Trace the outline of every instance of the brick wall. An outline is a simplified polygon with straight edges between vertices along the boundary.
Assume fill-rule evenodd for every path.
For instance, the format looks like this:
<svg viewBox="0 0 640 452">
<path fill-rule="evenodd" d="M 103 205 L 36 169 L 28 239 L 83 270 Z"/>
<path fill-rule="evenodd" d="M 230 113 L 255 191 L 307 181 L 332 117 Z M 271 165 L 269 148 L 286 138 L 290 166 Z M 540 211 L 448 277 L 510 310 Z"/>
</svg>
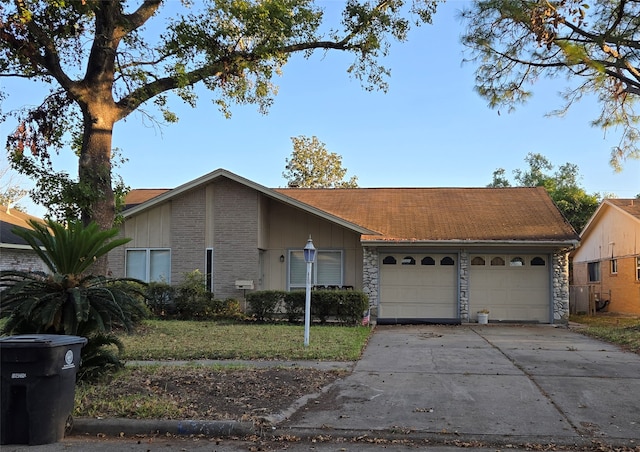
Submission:
<svg viewBox="0 0 640 452">
<path fill-rule="evenodd" d="M 39 257 L 31 250 L 25 250 L 6 248 L 2 248 L 0 251 L 0 269 L 5 270 L 30 271 L 38 271 L 49 272 L 47 268 Z"/>
<path fill-rule="evenodd" d="M 242 292 L 234 287 L 237 279 L 253 280 L 256 285 L 259 277 L 258 222 L 258 202 L 259 196 L 255 190 L 227 179 L 221 179 L 215 182 L 214 191 L 214 283 L 214 294 L 216 298 L 242 298 Z"/>
<path fill-rule="evenodd" d="M 588 262 L 573 263 L 573 281 L 575 286 L 590 286 L 592 291 L 599 296 L 600 300 L 609 300 L 610 302 L 605 311 L 612 312 L 634 314 L 640 314 L 640 283 L 637 279 L 636 274 L 636 260 L 638 256 L 617 257 L 618 266 L 617 273 L 611 273 L 611 259 L 604 259 L 600 261 L 600 281 L 596 282 L 588 282 Z"/>
<path fill-rule="evenodd" d="M 175 285 L 183 281 L 184 275 L 197 269 L 204 273 L 205 249 L 205 221 L 206 203 L 205 188 L 200 188 L 183 194 L 172 200 L 171 223 L 172 236 L 171 241 L 171 283 Z"/>
</svg>

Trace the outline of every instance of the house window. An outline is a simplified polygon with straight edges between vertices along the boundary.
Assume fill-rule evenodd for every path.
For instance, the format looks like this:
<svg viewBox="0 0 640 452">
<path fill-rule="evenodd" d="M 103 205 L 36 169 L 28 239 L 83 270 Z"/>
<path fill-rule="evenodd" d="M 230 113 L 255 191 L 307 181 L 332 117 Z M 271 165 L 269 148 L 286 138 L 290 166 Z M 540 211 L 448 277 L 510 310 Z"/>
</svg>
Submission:
<svg viewBox="0 0 640 452">
<path fill-rule="evenodd" d="M 311 281 L 312 285 L 325 286 L 343 286 L 343 255 L 342 251 L 328 250 L 318 250 L 312 270 Z M 306 287 L 306 264 L 302 250 L 291 250 L 289 253 L 289 288 L 302 288 Z"/>
<path fill-rule="evenodd" d="M 480 256 L 475 256 L 471 261 L 471 265 L 478 266 L 484 266 L 485 264 L 485 260 L 484 258 Z"/>
<path fill-rule="evenodd" d="M 126 274 L 127 277 L 141 280 L 145 282 L 161 282 L 170 283 L 170 270 L 171 266 L 169 249 L 127 249 L 125 258 Z"/>
<path fill-rule="evenodd" d="M 206 288 L 208 292 L 213 292 L 213 269 L 214 261 L 213 259 L 214 253 L 212 248 L 206 249 L 205 264 L 205 276 Z"/>
<path fill-rule="evenodd" d="M 402 265 L 415 265 L 416 261 L 415 260 L 412 256 L 405 256 L 402 261 Z"/>
<path fill-rule="evenodd" d="M 425 256 L 421 261 L 421 265 L 424 265 L 431 266 L 435 265 L 435 261 L 432 257 L 428 256 Z"/>
<path fill-rule="evenodd" d="M 636 260 L 636 276 L 638 281 L 640 281 L 640 257 L 637 257 Z"/>
<path fill-rule="evenodd" d="M 617 259 L 611 259 L 610 264 L 610 273 L 613 274 L 617 274 L 618 272 L 618 266 Z"/>
<path fill-rule="evenodd" d="M 589 282 L 596 282 L 600 281 L 600 262 L 591 262 L 587 264 Z"/>
<path fill-rule="evenodd" d="M 524 259 L 520 257 L 515 257 L 510 260 L 510 266 L 513 267 L 517 267 L 524 266 Z"/>
<path fill-rule="evenodd" d="M 394 265 L 397 263 L 395 258 L 392 256 L 386 256 L 383 260 L 383 265 Z"/>
<path fill-rule="evenodd" d="M 546 264 L 546 262 L 544 258 L 537 256 L 538 257 L 534 257 L 531 261 L 531 265 L 534 266 L 545 266 Z"/>
<path fill-rule="evenodd" d="M 451 257 L 447 256 L 443 258 L 442 258 L 440 262 L 440 265 L 443 266 L 453 266 L 455 263 L 453 259 Z"/>
<path fill-rule="evenodd" d="M 496 256 L 491 259 L 491 266 L 505 266 L 505 261 L 502 257 Z"/>
</svg>

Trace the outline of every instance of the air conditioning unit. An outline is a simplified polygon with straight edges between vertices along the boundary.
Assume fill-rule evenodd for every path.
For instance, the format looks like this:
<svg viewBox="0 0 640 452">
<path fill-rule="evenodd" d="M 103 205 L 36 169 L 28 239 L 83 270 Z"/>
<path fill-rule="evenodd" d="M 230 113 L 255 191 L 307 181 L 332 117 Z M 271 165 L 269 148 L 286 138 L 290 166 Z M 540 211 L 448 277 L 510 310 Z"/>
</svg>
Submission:
<svg viewBox="0 0 640 452">
<path fill-rule="evenodd" d="M 235 283 L 236 288 L 240 290 L 254 289 L 254 281 L 252 280 L 236 280 Z"/>
</svg>

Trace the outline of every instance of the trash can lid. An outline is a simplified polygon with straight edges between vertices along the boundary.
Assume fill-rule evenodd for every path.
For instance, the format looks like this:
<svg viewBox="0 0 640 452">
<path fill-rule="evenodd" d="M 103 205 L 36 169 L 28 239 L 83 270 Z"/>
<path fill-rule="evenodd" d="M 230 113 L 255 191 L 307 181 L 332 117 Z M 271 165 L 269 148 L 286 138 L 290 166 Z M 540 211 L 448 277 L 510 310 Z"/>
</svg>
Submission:
<svg viewBox="0 0 640 452">
<path fill-rule="evenodd" d="M 0 338 L 0 348 L 6 347 L 9 348 L 18 348 L 22 347 L 27 348 L 46 348 L 63 346 L 68 345 L 82 344 L 83 345 L 87 343 L 87 339 L 83 337 L 70 335 L 40 334 L 26 334 L 24 335 L 18 335 Z"/>
</svg>

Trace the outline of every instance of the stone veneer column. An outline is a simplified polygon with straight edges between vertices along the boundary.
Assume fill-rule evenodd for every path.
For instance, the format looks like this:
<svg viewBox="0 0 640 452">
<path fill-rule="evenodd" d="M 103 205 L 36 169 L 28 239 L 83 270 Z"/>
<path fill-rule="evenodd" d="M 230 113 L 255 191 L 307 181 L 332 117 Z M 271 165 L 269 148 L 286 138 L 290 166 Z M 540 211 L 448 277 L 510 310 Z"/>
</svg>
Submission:
<svg viewBox="0 0 640 452">
<path fill-rule="evenodd" d="M 459 315 L 462 322 L 470 322 L 469 307 L 469 255 L 467 250 L 461 250 L 460 255 L 459 296 Z"/>
<path fill-rule="evenodd" d="M 567 251 L 561 251 L 553 254 L 553 283 L 553 323 L 568 323 L 569 317 L 569 260 Z"/>
<path fill-rule="evenodd" d="M 362 290 L 369 298 L 369 306 L 378 306 L 379 286 L 379 257 L 377 248 L 372 248 L 364 246 L 363 249 L 363 277 Z"/>
</svg>

